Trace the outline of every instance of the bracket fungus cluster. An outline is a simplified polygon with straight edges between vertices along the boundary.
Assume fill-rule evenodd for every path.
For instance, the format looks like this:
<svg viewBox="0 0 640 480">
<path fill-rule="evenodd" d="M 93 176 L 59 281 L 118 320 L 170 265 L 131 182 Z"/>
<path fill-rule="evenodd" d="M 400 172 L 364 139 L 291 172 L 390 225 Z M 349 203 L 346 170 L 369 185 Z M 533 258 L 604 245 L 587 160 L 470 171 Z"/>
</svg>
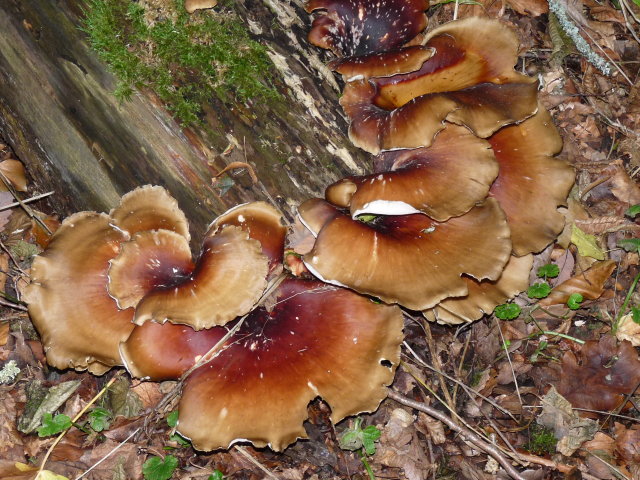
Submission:
<svg viewBox="0 0 640 480">
<path fill-rule="evenodd" d="M 142 187 L 124 196 L 120 205 L 108 214 L 81 212 L 66 219 L 46 249 L 32 264 L 32 282 L 25 294 L 32 319 L 41 334 L 49 363 L 59 369 L 73 368 L 99 374 L 123 364 L 132 376 L 153 380 L 184 379 L 177 430 L 201 450 L 225 448 L 240 440 L 280 450 L 304 435 L 307 403 L 320 396 L 331 406 L 333 421 L 378 407 L 398 363 L 403 321 L 399 305 L 423 312 L 428 319 L 449 325 L 475 320 L 526 288 L 533 255 L 554 240 L 565 223 L 557 207 L 563 204 L 574 179 L 573 169 L 553 156 L 561 150 L 561 140 L 544 108 L 538 103 L 536 80 L 516 72 L 517 38 L 507 27 L 494 20 L 474 18 L 451 22 L 425 34 L 427 0 L 309 0 L 306 10 L 317 13 L 309 37 L 314 44 L 332 50 L 337 58 L 329 64 L 346 81 L 341 103 L 350 121 L 349 136 L 356 145 L 375 155 L 372 174 L 347 177 L 326 188 L 325 199 L 309 199 L 298 208 L 300 220 L 316 239 L 302 259 L 308 270 L 297 277 L 282 270 L 286 230 L 276 209 L 262 202 L 239 205 L 215 219 L 205 234 L 198 257 L 192 255 L 186 218 L 162 187 Z"/>
<path fill-rule="evenodd" d="M 317 239 L 303 260 L 308 269 L 325 282 L 343 286 L 425 313 L 428 319 L 451 325 L 475 320 L 526 288 L 533 255 L 546 247 L 561 232 L 565 220 L 557 208 L 564 204 L 575 174 L 566 163 L 552 157 L 562 149 L 561 140 L 548 114 L 537 100 L 537 81 L 515 71 L 518 43 L 513 31 L 498 21 L 476 17 L 451 22 L 423 34 L 427 2 L 418 0 L 313 0 L 307 3 L 308 12 L 317 12 L 309 38 L 311 42 L 338 55 L 328 66 L 342 75 L 345 85 L 340 102 L 350 122 L 349 137 L 355 145 L 375 155 L 372 174 L 344 178 L 325 189 L 325 200 L 312 199 L 300 206 L 299 217 Z"/>
<path fill-rule="evenodd" d="M 188 372 L 182 393 L 178 431 L 201 450 L 225 448 L 240 440 L 280 450 L 304 435 L 307 403 L 320 396 L 332 407 L 332 420 L 375 409 L 386 394 L 385 386 L 391 383 L 399 358 L 403 321 L 399 307 L 372 302 L 368 297 L 312 279 L 297 278 L 281 272 L 286 230 L 276 209 L 260 201 L 235 207 L 214 220 L 205 234 L 200 255 L 192 259 L 186 218 L 163 187 L 144 187 L 125 195 L 120 204 L 108 214 L 81 212 L 65 220 L 45 251 L 32 264 L 32 282 L 24 293 L 32 319 L 41 335 L 49 363 L 60 369 L 73 368 L 101 374 L 116 365 L 124 365 L 132 376 L 154 380 L 178 380 Z M 274 288 L 265 292 L 269 281 Z"/>
</svg>

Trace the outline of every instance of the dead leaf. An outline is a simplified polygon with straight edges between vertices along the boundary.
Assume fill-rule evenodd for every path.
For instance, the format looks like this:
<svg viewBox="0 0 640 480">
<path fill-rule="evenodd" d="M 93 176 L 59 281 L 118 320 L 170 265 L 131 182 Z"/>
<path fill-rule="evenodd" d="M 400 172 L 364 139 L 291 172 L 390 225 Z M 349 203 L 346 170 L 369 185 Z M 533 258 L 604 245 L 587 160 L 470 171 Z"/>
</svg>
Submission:
<svg viewBox="0 0 640 480">
<path fill-rule="evenodd" d="M 570 403 L 552 386 L 548 393 L 542 399 L 543 412 L 537 417 L 537 423 L 546 427 L 554 431 L 554 434 L 559 440 L 556 447 L 557 451 L 567 456 L 571 456 L 585 441 L 590 440 L 599 429 L 598 423 L 589 419 L 580 418 L 578 414 L 574 412 Z"/>
<path fill-rule="evenodd" d="M 634 425 L 628 429 L 623 425 L 619 423 L 615 423 L 614 427 L 615 431 L 615 438 L 616 450 L 625 462 L 640 464 L 640 425 Z"/>
<path fill-rule="evenodd" d="M 22 192 L 27 191 L 27 183 L 26 174 L 24 166 L 20 161 L 13 159 L 8 159 L 0 162 L 0 172 L 15 190 Z M 5 182 L 0 182 L 0 190 L 6 190 Z"/>
<path fill-rule="evenodd" d="M 555 287 L 551 292 L 549 296 L 539 301 L 539 305 L 545 306 L 565 304 L 569 298 L 571 294 L 578 293 L 583 295 L 584 299 L 594 300 L 600 297 L 604 290 L 604 284 L 615 268 L 615 262 L 610 260 L 602 262 L 598 262 L 582 273 L 578 274 Z"/>
<path fill-rule="evenodd" d="M 640 204 L 640 187 L 630 178 L 625 169 L 621 160 L 615 160 L 604 170 L 605 174 L 610 175 L 611 191 L 617 199 L 630 205 Z"/>
<path fill-rule="evenodd" d="M 40 426 L 42 421 L 42 417 L 45 413 L 49 413 L 53 414 L 73 393 L 80 385 L 80 380 L 74 380 L 61 383 L 47 389 L 43 387 L 39 381 L 33 381 L 29 386 L 27 390 L 28 397 L 27 408 L 18 423 L 18 430 L 24 433 L 30 433 Z"/>
<path fill-rule="evenodd" d="M 605 260 L 605 254 L 599 246 L 596 237 L 585 233 L 574 223 L 572 227 L 571 241 L 578 249 L 579 255 L 593 258 L 597 260 Z"/>
<path fill-rule="evenodd" d="M 618 324 L 618 327 L 615 334 L 617 339 L 621 341 L 626 340 L 630 342 L 634 347 L 640 346 L 640 324 L 636 323 L 633 319 L 632 312 L 621 317 Z"/>
</svg>

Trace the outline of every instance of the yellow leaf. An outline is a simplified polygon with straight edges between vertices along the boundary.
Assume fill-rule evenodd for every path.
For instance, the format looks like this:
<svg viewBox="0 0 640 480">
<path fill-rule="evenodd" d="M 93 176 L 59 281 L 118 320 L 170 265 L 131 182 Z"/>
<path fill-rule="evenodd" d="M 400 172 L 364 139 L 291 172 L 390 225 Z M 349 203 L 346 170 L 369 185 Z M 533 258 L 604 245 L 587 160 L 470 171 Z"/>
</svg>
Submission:
<svg viewBox="0 0 640 480">
<path fill-rule="evenodd" d="M 14 466 L 17 470 L 21 472 L 25 472 L 37 470 L 37 467 L 31 466 L 30 465 L 19 462 L 15 462 Z"/>
<path fill-rule="evenodd" d="M 35 478 L 34 480 L 69 480 L 68 478 L 60 475 L 58 475 L 52 472 L 47 470 L 44 470 L 38 474 Z"/>
<path fill-rule="evenodd" d="M 584 232 L 574 224 L 572 226 L 571 242 L 578 248 L 579 255 L 586 257 L 590 257 L 599 260 L 605 260 L 605 255 L 601 248 L 598 246 L 595 235 L 587 234 Z"/>
</svg>

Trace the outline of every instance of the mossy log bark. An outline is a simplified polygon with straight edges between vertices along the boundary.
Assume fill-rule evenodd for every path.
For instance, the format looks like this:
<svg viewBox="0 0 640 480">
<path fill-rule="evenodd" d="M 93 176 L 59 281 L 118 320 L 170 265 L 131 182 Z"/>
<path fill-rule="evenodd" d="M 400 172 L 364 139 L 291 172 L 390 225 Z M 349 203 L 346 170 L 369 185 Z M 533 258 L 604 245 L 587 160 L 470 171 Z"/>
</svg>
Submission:
<svg viewBox="0 0 640 480">
<path fill-rule="evenodd" d="M 324 187 L 344 175 L 365 172 L 370 158 L 350 145 L 345 133 L 347 127 L 338 103 L 338 86 L 319 56 L 323 54 L 306 42 L 309 19 L 297 0 L 238 0 L 233 4 L 253 36 L 267 46 L 276 71 L 276 87 L 282 95 L 282 100 L 240 104 L 214 97 L 206 108 L 206 125 L 191 130 L 180 127 L 151 92 L 136 92 L 130 101 L 121 103 L 112 94 L 116 81 L 88 46 L 86 36 L 80 29 L 81 1 L 3 0 L 0 4 L 0 133 L 26 165 L 39 190 L 56 190 L 55 205 L 61 215 L 80 210 L 104 211 L 114 206 L 122 194 L 142 184 L 159 184 L 167 187 L 190 218 L 196 238 L 215 215 L 241 202 L 260 200 L 274 201 L 287 215 L 304 199 L 322 194 Z M 232 172 L 222 188 L 213 184 L 212 178 L 232 162 L 249 162 L 259 179 L 255 185 L 246 169 Z"/>
</svg>

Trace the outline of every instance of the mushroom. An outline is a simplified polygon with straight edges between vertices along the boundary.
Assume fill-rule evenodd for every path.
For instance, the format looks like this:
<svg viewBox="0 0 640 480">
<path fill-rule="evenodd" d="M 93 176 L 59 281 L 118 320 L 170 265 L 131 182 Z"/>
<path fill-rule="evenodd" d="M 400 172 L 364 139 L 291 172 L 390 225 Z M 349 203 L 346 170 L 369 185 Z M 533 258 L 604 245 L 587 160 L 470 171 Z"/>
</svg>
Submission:
<svg viewBox="0 0 640 480">
<path fill-rule="evenodd" d="M 317 210 L 327 210 L 327 206 L 316 200 L 303 203 L 298 210 L 303 223 L 315 229 L 317 237 L 313 250 L 304 256 L 304 262 L 309 271 L 325 282 L 348 287 L 362 293 L 375 296 L 388 303 L 397 303 L 414 310 L 423 310 L 432 307 L 446 297 L 467 295 L 467 285 L 461 275 L 466 274 L 479 280 L 488 279 L 494 280 L 499 277 L 511 251 L 508 225 L 496 200 L 488 199 L 484 204 L 474 207 L 466 214 L 441 223 L 421 214 L 376 217 L 369 222 L 358 221 L 336 209 L 334 216 L 323 214 L 328 221 L 318 229 L 319 222 L 308 220 L 316 218 Z"/>
<path fill-rule="evenodd" d="M 212 8 L 216 6 L 218 2 L 217 0 L 184 0 L 184 7 L 187 12 L 191 14 L 198 10 Z"/>
<path fill-rule="evenodd" d="M 166 228 L 182 232 L 187 219 L 175 206 L 175 202 L 163 188 L 146 186 L 135 190 L 122 198 L 121 204 L 108 214 L 92 212 L 81 212 L 68 217 L 54 235 L 45 252 L 35 258 L 31 270 L 31 283 L 26 289 L 24 298 L 28 305 L 30 315 L 41 336 L 49 364 L 60 369 L 72 368 L 89 371 L 98 375 L 121 363 L 117 345 L 129 336 L 132 329 L 133 310 L 120 310 L 107 291 L 107 272 L 110 261 L 118 255 L 122 243 L 140 228 Z"/>
<path fill-rule="evenodd" d="M 340 207 L 349 208 L 353 218 L 363 214 L 389 215 L 417 213 L 421 212 L 438 221 L 444 221 L 451 217 L 464 214 L 486 197 L 490 187 L 498 173 L 498 165 L 488 142 L 477 137 L 464 127 L 448 124 L 436 137 L 431 147 L 387 152 L 379 163 L 386 165 L 376 173 L 357 177 L 347 177 L 328 187 L 324 195 L 328 201 Z"/>
<path fill-rule="evenodd" d="M 187 378 L 179 406 L 178 433 L 190 439 L 196 449 L 203 450 L 226 448 L 239 441 L 250 441 L 257 447 L 269 446 L 273 450 L 280 451 L 298 438 L 306 436 L 303 424 L 307 417 L 307 404 L 317 397 L 321 397 L 331 406 L 333 423 L 360 412 L 375 410 L 386 394 L 385 386 L 391 383 L 398 362 L 403 322 L 400 310 L 396 307 L 376 303 L 353 292 L 316 281 L 288 278 L 281 284 L 275 294 L 275 303 L 272 309 L 258 308 L 245 319 L 244 323 L 213 359 L 197 369 Z"/>
<path fill-rule="evenodd" d="M 308 0 L 305 6 L 306 12 L 313 12 L 317 10 L 324 10 L 323 14 L 316 17 L 308 36 L 310 42 L 322 48 L 330 49 L 337 55 L 343 57 L 388 51 L 398 48 L 416 37 L 427 26 L 427 19 L 424 11 L 430 6 L 426 0 Z"/>
<path fill-rule="evenodd" d="M 430 310 L 423 312 L 427 319 L 438 323 L 451 325 L 474 321 L 491 312 L 499 305 L 512 298 L 527 288 L 529 284 L 529 276 L 533 262 L 533 255 L 518 257 L 511 255 L 506 265 L 498 280 L 492 281 L 487 280 L 479 282 L 470 278 L 465 278 L 468 294 L 463 297 L 450 297 L 443 300 Z"/>
<path fill-rule="evenodd" d="M 488 139 L 499 165 L 499 173 L 490 190 L 490 196 L 497 199 L 505 213 L 510 227 L 514 253 L 520 255 L 539 252 L 555 239 L 564 227 L 564 217 L 558 210 L 558 206 L 565 205 L 567 196 L 573 184 L 575 175 L 574 169 L 564 161 L 551 157 L 562 149 L 562 141 L 548 113 L 541 105 L 536 115 L 517 125 L 508 126 L 500 130 Z"/>
<path fill-rule="evenodd" d="M 486 138 L 503 126 L 520 121 L 534 114 L 537 109 L 537 85 L 532 82 L 500 84 L 483 83 L 458 91 L 427 94 L 415 98 L 398 108 L 387 110 L 375 104 L 374 100 L 377 94 L 377 87 L 369 80 L 358 80 L 348 83 L 345 87 L 340 102 L 351 122 L 349 129 L 349 137 L 355 145 L 373 154 L 393 149 L 426 147 L 430 146 L 437 132 L 444 129 L 444 120 L 468 127 L 478 136 Z"/>
</svg>

